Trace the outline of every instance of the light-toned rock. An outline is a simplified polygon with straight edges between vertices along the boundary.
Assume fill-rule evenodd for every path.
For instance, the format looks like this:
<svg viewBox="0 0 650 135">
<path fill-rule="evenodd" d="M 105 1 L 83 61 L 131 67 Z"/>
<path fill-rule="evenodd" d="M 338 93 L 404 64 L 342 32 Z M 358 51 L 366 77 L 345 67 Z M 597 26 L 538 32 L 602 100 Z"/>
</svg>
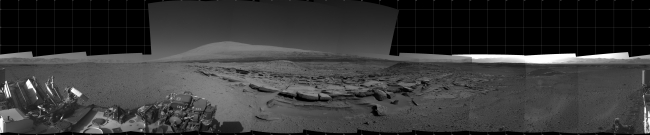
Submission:
<svg viewBox="0 0 650 135">
<path fill-rule="evenodd" d="M 315 92 L 302 91 L 298 91 L 300 92 L 297 92 L 297 97 L 304 100 L 311 101 L 319 101 L 319 93 Z"/>
<path fill-rule="evenodd" d="M 319 96 L 319 100 L 322 101 L 328 101 L 332 99 L 332 97 L 327 94 L 323 93 L 319 93 L 318 96 Z"/>
<path fill-rule="evenodd" d="M 296 97 L 297 95 L 296 91 L 284 90 L 280 92 L 279 95 L 287 97 L 292 98 Z"/>
<path fill-rule="evenodd" d="M 293 86 L 289 86 L 287 89 L 287 90 L 300 91 L 316 91 L 317 89 L 315 87 L 303 85 L 291 85 Z"/>
<path fill-rule="evenodd" d="M 402 87 L 412 87 L 416 85 L 416 83 L 411 83 L 399 82 L 396 84 Z"/>
<path fill-rule="evenodd" d="M 323 90 L 322 93 L 324 93 L 328 95 L 333 98 L 338 97 L 352 97 L 355 95 L 351 92 L 344 91 L 338 90 Z"/>
<path fill-rule="evenodd" d="M 271 93 L 275 92 L 279 92 L 280 90 L 274 87 L 266 85 L 267 84 L 257 83 L 250 83 L 249 86 L 253 89 L 255 89 L 262 92 L 267 92 Z"/>
<path fill-rule="evenodd" d="M 376 116 L 383 116 L 387 115 L 387 108 L 378 104 L 374 104 L 372 108 L 373 110 L 373 114 Z"/>
</svg>

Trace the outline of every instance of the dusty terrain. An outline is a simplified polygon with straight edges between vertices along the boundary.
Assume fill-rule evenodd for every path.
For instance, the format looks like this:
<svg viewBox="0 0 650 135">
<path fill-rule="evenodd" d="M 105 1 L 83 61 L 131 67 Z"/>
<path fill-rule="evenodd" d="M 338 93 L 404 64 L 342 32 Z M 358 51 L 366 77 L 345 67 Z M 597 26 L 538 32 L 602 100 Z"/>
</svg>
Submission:
<svg viewBox="0 0 650 135">
<path fill-rule="evenodd" d="M 409 132 L 413 130 L 432 131 L 451 131 L 466 130 L 470 131 L 597 132 L 606 131 L 610 128 L 614 118 L 620 118 L 624 124 L 634 124 L 637 134 L 641 132 L 641 117 L 640 70 L 648 67 L 629 65 L 592 66 L 588 65 L 550 65 L 496 64 L 364 62 L 311 62 L 269 61 L 262 62 L 228 63 L 153 63 L 131 64 L 94 64 L 90 63 L 39 65 L 5 65 L 7 80 L 35 76 L 42 84 L 48 76 L 54 76 L 54 81 L 59 87 L 74 86 L 86 94 L 91 100 L 84 104 L 94 104 L 102 106 L 118 105 L 129 109 L 164 99 L 165 95 L 174 92 L 190 91 L 217 105 L 216 119 L 222 124 L 221 132 L 237 132 L 258 131 L 282 133 L 293 133 L 308 130 L 331 132 L 353 133 L 359 129 L 384 132 Z M 238 129 L 238 123 L 244 128 Z"/>
</svg>

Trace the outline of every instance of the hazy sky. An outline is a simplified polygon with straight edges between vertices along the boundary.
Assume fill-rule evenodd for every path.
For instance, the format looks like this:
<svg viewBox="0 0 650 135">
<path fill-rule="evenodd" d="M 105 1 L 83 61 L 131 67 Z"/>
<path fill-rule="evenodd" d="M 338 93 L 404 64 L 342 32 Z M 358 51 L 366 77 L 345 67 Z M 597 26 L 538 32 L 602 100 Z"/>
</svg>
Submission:
<svg viewBox="0 0 650 135">
<path fill-rule="evenodd" d="M 205 44 L 224 41 L 231 41 L 256 45 L 265 45 L 328 52 L 389 54 L 392 37 L 397 19 L 398 10 L 380 5 L 364 2 L 349 1 L 345 2 L 260 2 L 216 2 L 196 1 L 192 2 L 186 1 L 168 1 L 149 4 L 149 16 L 151 32 L 152 52 L 146 59 L 155 59 L 181 53 Z"/>
</svg>

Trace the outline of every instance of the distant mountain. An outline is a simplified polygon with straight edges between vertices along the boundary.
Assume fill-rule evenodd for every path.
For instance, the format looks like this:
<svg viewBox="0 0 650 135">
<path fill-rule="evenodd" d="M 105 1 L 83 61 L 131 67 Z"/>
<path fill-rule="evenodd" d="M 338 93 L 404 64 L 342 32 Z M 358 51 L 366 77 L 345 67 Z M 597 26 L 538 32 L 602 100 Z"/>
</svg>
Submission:
<svg viewBox="0 0 650 135">
<path fill-rule="evenodd" d="M 472 59 L 472 61 L 470 62 L 477 63 L 526 63 L 526 61 L 522 59 L 514 58 L 478 58 L 476 59 Z"/>
<path fill-rule="evenodd" d="M 285 60 L 296 61 L 307 60 L 305 61 L 314 60 L 385 60 L 387 59 L 364 57 L 354 55 L 334 53 L 314 51 L 298 49 L 280 47 L 261 45 L 253 45 L 228 41 L 223 42 L 218 42 L 205 45 L 196 48 L 182 53 L 150 61 L 151 62 L 195 62 L 206 61 L 204 62 L 213 61 L 255 61 L 278 60 Z"/>
<path fill-rule="evenodd" d="M 554 62 L 554 64 L 650 64 L 650 59 L 643 59 L 639 58 L 631 59 L 615 59 L 597 58 L 574 58 L 570 59 L 563 61 Z"/>
<path fill-rule="evenodd" d="M 108 59 L 75 59 L 55 58 L 0 58 L 0 64 L 60 64 L 81 63 L 131 63 L 131 61 L 116 60 Z"/>
</svg>

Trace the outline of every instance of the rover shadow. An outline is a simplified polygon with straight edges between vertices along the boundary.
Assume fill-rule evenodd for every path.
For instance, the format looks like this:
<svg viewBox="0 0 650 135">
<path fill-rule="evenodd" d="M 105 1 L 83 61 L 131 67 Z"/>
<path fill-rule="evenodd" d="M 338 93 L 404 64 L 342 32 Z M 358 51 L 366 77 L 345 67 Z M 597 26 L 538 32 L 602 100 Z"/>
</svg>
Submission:
<svg viewBox="0 0 650 135">
<path fill-rule="evenodd" d="M 221 122 L 215 119 L 212 120 L 214 120 L 214 124 L 213 122 L 215 129 L 212 131 L 215 133 L 241 133 L 244 129 L 242 125 L 239 121 L 225 121 Z"/>
</svg>

